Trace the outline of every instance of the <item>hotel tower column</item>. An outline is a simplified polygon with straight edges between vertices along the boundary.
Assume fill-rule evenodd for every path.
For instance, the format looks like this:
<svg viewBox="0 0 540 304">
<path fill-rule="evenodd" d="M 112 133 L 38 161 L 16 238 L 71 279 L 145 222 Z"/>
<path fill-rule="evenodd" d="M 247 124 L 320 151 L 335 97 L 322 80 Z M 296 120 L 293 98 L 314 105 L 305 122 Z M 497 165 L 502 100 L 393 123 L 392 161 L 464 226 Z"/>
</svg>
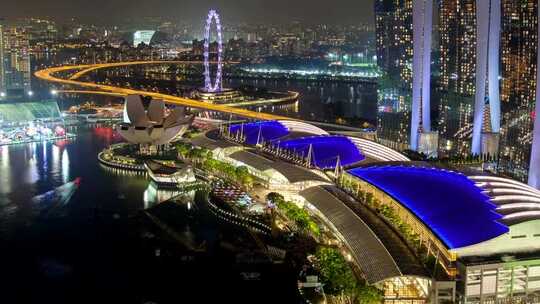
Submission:
<svg viewBox="0 0 540 304">
<path fill-rule="evenodd" d="M 494 155 L 498 154 L 498 146 L 500 127 L 500 104 L 499 81 L 500 44 L 501 10 L 500 0 L 476 0 L 476 7 L 477 28 L 476 43 L 476 87 L 473 130 L 472 149 L 472 154 L 487 154 Z M 484 111 L 487 103 L 489 106 L 489 122 L 484 121 Z M 483 128 L 490 125 L 489 129 Z"/>
<path fill-rule="evenodd" d="M 536 99 L 535 114 L 533 134 L 533 141 L 531 151 L 531 157 L 529 169 L 529 175 L 528 181 L 529 185 L 535 188 L 540 189 L 540 101 L 540 67 L 540 56 L 537 56 L 537 71 L 536 94 Z M 540 52 L 540 39 L 538 39 L 538 49 Z M 538 32 L 540 35 L 540 21 L 538 24 Z M 540 10 L 538 10 L 539 19 L 540 17 Z M 540 0 L 538 4 L 540 8 Z"/>
<path fill-rule="evenodd" d="M 431 132 L 430 102 L 431 76 L 431 55 L 432 33 L 433 0 L 413 0 L 413 87 L 411 125 L 411 136 L 410 143 L 411 149 L 427 154 L 429 156 L 436 156 L 438 143 L 438 137 L 436 132 Z"/>
</svg>

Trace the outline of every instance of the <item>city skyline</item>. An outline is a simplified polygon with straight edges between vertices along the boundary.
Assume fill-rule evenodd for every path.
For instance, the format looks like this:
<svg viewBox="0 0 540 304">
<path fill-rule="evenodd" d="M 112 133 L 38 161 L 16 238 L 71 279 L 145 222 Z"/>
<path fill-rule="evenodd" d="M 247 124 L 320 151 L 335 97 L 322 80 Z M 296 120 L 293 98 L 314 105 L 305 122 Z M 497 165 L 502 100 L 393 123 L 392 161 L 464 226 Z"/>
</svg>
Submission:
<svg viewBox="0 0 540 304">
<path fill-rule="evenodd" d="M 15 2 L 11 1 L 2 5 L 1 17 L 12 18 L 33 16 L 54 18 L 64 21 L 74 18 L 87 22 L 102 24 L 111 24 L 127 18 L 148 17 L 159 16 L 177 21 L 198 22 L 201 16 L 210 8 L 216 9 L 223 13 L 225 23 L 243 22 L 268 24 L 283 23 L 288 23 L 296 21 L 312 24 L 328 23 L 333 24 L 345 24 L 374 23 L 373 1 L 336 0 L 330 3 L 326 1 L 319 0 L 313 1 L 307 0 L 293 1 L 279 0 L 275 1 L 255 0 L 236 0 L 232 1 L 220 0 L 184 1 L 166 0 L 152 1 L 134 0 L 120 0 L 108 1 L 104 0 L 90 1 L 77 0 L 73 1 L 63 0 L 57 0 L 47 1 L 46 5 L 30 0 L 23 0 Z M 106 10 L 107 18 L 102 16 Z"/>
<path fill-rule="evenodd" d="M 52 0 L 44 10 L 22 0 L 17 9 L 22 18 L 0 19 L 0 246 L 3 250 L 0 266 L 6 278 L 0 302 L 55 304 L 109 300 L 116 303 L 175 303 L 185 298 L 213 304 L 215 295 L 223 303 L 440 304 L 540 303 L 540 0 L 383 0 L 348 2 L 263 0 L 156 2 Z M 34 18 L 36 8 L 43 14 L 53 10 L 54 17 Z"/>
</svg>

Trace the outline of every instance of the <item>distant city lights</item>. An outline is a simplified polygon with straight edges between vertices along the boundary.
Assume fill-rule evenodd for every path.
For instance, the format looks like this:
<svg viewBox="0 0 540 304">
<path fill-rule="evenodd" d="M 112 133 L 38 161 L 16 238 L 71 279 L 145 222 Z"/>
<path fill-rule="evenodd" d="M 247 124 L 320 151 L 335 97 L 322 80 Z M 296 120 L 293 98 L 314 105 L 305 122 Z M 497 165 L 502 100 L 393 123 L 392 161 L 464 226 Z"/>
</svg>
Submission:
<svg viewBox="0 0 540 304">
<path fill-rule="evenodd" d="M 243 68 L 242 70 L 246 72 L 252 73 L 273 74 L 286 74 L 290 75 L 311 76 L 309 75 L 316 76 L 347 77 L 368 78 L 376 78 L 380 77 L 380 73 L 374 70 L 368 71 L 343 71 L 337 72 L 325 70 L 318 70 L 296 69 L 289 69 L 273 68 L 269 69 L 257 68 Z"/>
</svg>

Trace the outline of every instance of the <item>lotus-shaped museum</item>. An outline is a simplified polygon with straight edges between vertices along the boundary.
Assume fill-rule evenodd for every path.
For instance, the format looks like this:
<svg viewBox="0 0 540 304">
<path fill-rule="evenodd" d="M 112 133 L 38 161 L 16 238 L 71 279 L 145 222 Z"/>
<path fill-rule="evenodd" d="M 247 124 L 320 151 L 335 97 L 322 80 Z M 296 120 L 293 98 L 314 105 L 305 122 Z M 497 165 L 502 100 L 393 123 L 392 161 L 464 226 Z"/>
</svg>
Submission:
<svg viewBox="0 0 540 304">
<path fill-rule="evenodd" d="M 184 107 L 176 107 L 170 110 L 166 108 L 163 100 L 151 100 L 147 108 L 145 108 L 141 96 L 137 95 L 128 95 L 125 99 L 123 118 L 123 123 L 119 124 L 116 129 L 122 137 L 131 143 L 138 144 L 161 145 L 169 143 L 174 139 L 182 136 L 194 120 L 194 115 L 186 116 Z"/>
</svg>

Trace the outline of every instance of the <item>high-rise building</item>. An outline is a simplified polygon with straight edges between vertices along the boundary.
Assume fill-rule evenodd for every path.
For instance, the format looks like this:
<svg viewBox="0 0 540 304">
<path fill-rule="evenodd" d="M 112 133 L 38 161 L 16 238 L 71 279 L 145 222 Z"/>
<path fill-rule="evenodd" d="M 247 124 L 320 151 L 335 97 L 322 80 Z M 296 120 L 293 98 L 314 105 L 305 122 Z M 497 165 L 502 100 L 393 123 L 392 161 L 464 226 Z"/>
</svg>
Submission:
<svg viewBox="0 0 540 304">
<path fill-rule="evenodd" d="M 378 64 L 383 74 L 382 78 L 379 84 L 378 101 L 377 135 L 380 142 L 395 149 L 402 150 L 409 148 L 412 89 L 412 59 L 413 53 L 412 0 L 376 0 L 375 4 L 377 59 Z"/>
<path fill-rule="evenodd" d="M 3 21 L 4 20 L 0 19 L 0 95 L 1 93 L 0 98 L 1 99 L 5 96 L 6 92 L 4 76 L 5 72 L 4 71 L 5 67 L 4 46 L 4 33 L 3 35 L 4 28 Z"/>
<path fill-rule="evenodd" d="M 412 26 L 412 0 L 375 0 L 375 6 L 377 53 L 378 63 L 381 69 L 386 73 L 390 75 L 397 76 L 405 82 L 410 85 L 412 81 L 412 57 L 413 53 Z"/>
<path fill-rule="evenodd" d="M 475 92 L 476 40 L 476 7 L 475 0 L 449 0 L 440 2 L 439 25 L 439 29 L 440 41 L 439 45 L 440 57 L 440 85 L 443 90 L 454 92 L 464 96 L 472 96 Z"/>
<path fill-rule="evenodd" d="M 501 0 L 500 55 L 500 102 L 501 120 L 499 152 L 499 171 L 525 181 L 528 170 L 532 137 L 532 116 L 535 97 L 537 33 L 537 0 L 518 1 L 510 0 Z M 439 26 L 440 36 L 440 69 L 439 88 L 440 92 L 439 113 L 440 152 L 447 155 L 466 154 L 470 153 L 474 106 L 473 96 L 476 92 L 476 33 L 477 21 L 475 0 L 448 0 L 440 2 Z M 493 123 L 486 124 L 486 120 L 490 121 L 491 115 L 481 115 L 483 121 L 481 125 L 493 128 Z M 498 65 L 495 63 L 487 63 L 489 67 Z M 483 110 L 489 109 L 490 105 L 485 105 Z M 486 61 L 489 55 L 485 55 Z"/>
<path fill-rule="evenodd" d="M 535 99 L 538 29 L 538 0 L 500 0 L 500 51 L 493 53 L 498 47 L 490 47 L 494 41 L 490 41 L 495 17 L 499 10 L 491 10 L 492 4 L 499 5 L 496 1 L 460 0 L 438 1 L 439 30 L 440 76 L 437 83 L 439 107 L 438 119 L 439 145 L 439 154 L 445 156 L 467 155 L 471 154 L 477 74 L 485 76 L 485 96 L 481 111 L 482 141 L 480 147 L 492 147 L 499 150 L 499 160 L 498 167 L 501 172 L 523 181 L 527 179 L 530 161 Z M 375 4 L 377 33 L 377 56 L 379 66 L 384 73 L 379 85 L 378 122 L 378 137 L 381 142 L 394 148 L 402 149 L 409 144 L 411 105 L 411 89 L 412 45 L 412 0 L 377 0 Z M 485 75 L 477 71 L 477 4 L 489 4 L 489 8 L 483 11 L 488 31 L 481 36 L 486 38 L 484 45 Z M 500 118 L 494 121 L 493 95 L 497 100 L 495 90 L 500 89 Z M 497 123 L 500 123 L 500 134 L 496 134 Z M 500 84 L 497 78 L 496 74 L 500 74 Z"/>
<path fill-rule="evenodd" d="M 537 4 L 535 0 L 518 1 L 508 0 L 501 0 L 500 57 L 500 85 L 501 119 L 499 154 L 499 168 L 502 173 L 508 174 L 522 180 L 526 180 L 529 163 L 530 147 L 532 139 L 532 116 L 535 97 L 537 32 Z M 476 10 L 476 0 L 449 0 L 440 2 L 440 72 L 439 87 L 441 91 L 439 111 L 440 150 L 449 155 L 470 153 L 471 145 L 472 117 L 474 110 L 472 95 L 476 94 L 476 29 L 477 25 Z M 487 124 L 485 120 L 489 121 L 492 115 L 480 115 L 483 121 L 482 126 L 493 127 L 493 123 Z M 497 63 L 487 63 L 487 66 L 497 68 Z M 487 37 L 493 32 L 488 29 L 488 33 L 483 35 Z M 485 105 L 482 110 L 489 109 L 489 105 Z M 485 55 L 483 59 L 488 60 L 489 55 Z M 490 9 L 482 11 L 490 13 Z M 486 46 L 491 42 L 485 41 Z M 489 76 L 487 71 L 484 75 Z M 498 85 L 496 81 L 491 82 Z"/>
<path fill-rule="evenodd" d="M 503 172 L 525 182 L 528 173 L 532 139 L 532 122 L 535 98 L 538 30 L 537 0 L 526 0 L 522 1 L 508 0 L 502 0 L 501 47 L 501 103 L 502 113 L 501 136 L 499 159 L 499 169 Z"/>
<path fill-rule="evenodd" d="M 23 96 L 25 92 L 30 91 L 31 85 L 30 47 L 28 34 L 23 26 L 6 26 L 4 25 L 1 32 L 1 43 L 2 53 L 0 54 L 2 61 L 2 82 L 0 85 L 1 91 L 6 93 L 9 96 Z"/>
<path fill-rule="evenodd" d="M 529 172 L 528 177 L 528 181 L 529 185 L 537 189 L 540 189 L 540 81 L 538 81 L 540 78 L 540 41 L 539 37 L 540 33 L 540 22 L 537 27 L 538 28 L 537 35 L 537 72 L 536 95 L 535 109 L 533 117 L 534 123 L 532 137 L 532 143 L 531 147 Z M 537 15 L 540 19 L 540 8 L 537 8 Z"/>
<path fill-rule="evenodd" d="M 58 35 L 58 30 L 55 22 L 50 20 L 34 18 L 27 18 L 29 19 L 24 19 L 19 22 L 21 26 L 24 26 L 28 34 L 29 40 L 37 43 L 42 42 L 54 42 Z"/>
<path fill-rule="evenodd" d="M 441 155 L 462 155 L 470 153 L 470 140 L 472 129 L 472 124 L 475 87 L 476 51 L 476 0 L 447 0 L 440 2 L 439 13 L 439 34 L 440 38 L 439 45 L 440 60 L 439 97 L 439 118 L 438 129 L 440 138 L 439 145 Z"/>
</svg>

